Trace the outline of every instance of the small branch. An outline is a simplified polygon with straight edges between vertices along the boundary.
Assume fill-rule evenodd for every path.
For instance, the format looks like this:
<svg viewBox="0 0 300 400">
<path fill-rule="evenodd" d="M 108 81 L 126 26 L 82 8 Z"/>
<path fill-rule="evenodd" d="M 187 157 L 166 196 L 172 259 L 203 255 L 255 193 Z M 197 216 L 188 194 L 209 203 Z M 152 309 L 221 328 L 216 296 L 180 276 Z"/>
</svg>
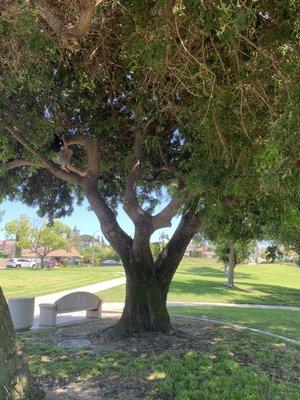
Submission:
<svg viewBox="0 0 300 400">
<path fill-rule="evenodd" d="M 219 138 L 223 148 L 225 155 L 226 162 L 228 165 L 229 157 L 229 149 L 226 137 L 225 136 L 222 128 L 218 118 L 217 117 L 215 113 L 213 113 L 213 121 Z"/>
<path fill-rule="evenodd" d="M 172 174 L 177 180 L 179 188 L 182 189 L 184 185 L 184 181 L 183 176 L 178 170 L 167 161 L 163 153 L 163 151 L 160 143 L 158 143 L 158 148 L 161 159 L 164 165 L 164 169 Z"/>
</svg>

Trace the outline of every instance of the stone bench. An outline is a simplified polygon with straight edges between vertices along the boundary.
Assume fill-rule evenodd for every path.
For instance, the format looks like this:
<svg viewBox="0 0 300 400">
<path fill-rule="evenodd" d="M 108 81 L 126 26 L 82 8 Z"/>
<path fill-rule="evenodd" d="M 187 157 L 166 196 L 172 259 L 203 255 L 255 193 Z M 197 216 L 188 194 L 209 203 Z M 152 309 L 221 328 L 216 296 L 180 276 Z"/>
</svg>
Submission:
<svg viewBox="0 0 300 400">
<path fill-rule="evenodd" d="M 57 314 L 61 314 L 74 312 L 79 311 L 86 310 L 86 318 L 96 318 L 100 319 L 102 312 L 102 301 L 99 297 L 94 294 L 87 292 L 73 292 L 62 297 L 56 301 L 52 304 L 46 303 L 39 305 L 40 309 L 39 326 L 51 326 L 56 325 Z"/>
</svg>

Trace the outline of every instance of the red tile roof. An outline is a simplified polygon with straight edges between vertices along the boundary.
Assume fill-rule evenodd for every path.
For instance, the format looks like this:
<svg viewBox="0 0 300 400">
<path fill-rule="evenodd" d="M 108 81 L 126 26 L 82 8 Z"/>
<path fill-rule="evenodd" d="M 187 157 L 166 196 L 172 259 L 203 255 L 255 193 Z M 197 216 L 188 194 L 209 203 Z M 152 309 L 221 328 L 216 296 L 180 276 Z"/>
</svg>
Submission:
<svg viewBox="0 0 300 400">
<path fill-rule="evenodd" d="M 80 254 L 74 246 L 73 246 L 68 250 L 62 249 L 54 250 L 47 255 L 47 257 L 53 257 L 62 258 L 71 257 L 80 258 L 81 256 Z M 30 257 L 35 258 L 38 256 L 29 249 L 24 249 L 22 252 L 22 256 L 25 257 Z"/>
</svg>

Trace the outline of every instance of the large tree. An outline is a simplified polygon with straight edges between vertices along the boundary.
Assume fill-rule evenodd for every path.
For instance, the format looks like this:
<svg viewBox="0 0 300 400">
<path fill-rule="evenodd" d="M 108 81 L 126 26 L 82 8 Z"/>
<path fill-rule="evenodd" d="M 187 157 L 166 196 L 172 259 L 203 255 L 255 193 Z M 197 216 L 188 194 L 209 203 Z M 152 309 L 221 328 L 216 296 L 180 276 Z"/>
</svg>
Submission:
<svg viewBox="0 0 300 400">
<path fill-rule="evenodd" d="M 103 234 L 122 258 L 127 278 L 125 307 L 118 327 L 125 331 L 159 330 L 166 331 L 171 329 L 166 303 L 169 286 L 187 245 L 199 228 L 205 211 L 217 201 L 229 202 L 250 192 L 276 190 L 285 178 L 286 188 L 295 188 L 299 163 L 297 126 L 299 82 L 296 78 L 299 68 L 299 4 L 291 0 L 286 2 L 265 0 L 258 2 L 196 0 L 162 1 L 157 2 L 136 0 L 78 1 L 35 0 L 3 3 L 0 24 L 1 43 L 0 54 L 1 117 L 0 142 L 2 165 L 1 192 L 6 196 L 39 206 L 41 214 L 53 218 L 71 213 L 73 200 L 87 198 L 100 223 Z M 66 141 L 74 150 L 73 165 L 88 172 L 85 178 L 61 169 L 50 154 L 51 142 L 56 132 L 64 132 Z M 182 215 L 178 227 L 162 251 L 154 261 L 150 248 L 150 237 L 156 230 L 169 226 L 176 213 Z M 120 203 L 136 227 L 131 238 L 118 224 L 115 209 Z M 164 195 L 169 201 L 164 210 L 155 208 Z"/>
</svg>

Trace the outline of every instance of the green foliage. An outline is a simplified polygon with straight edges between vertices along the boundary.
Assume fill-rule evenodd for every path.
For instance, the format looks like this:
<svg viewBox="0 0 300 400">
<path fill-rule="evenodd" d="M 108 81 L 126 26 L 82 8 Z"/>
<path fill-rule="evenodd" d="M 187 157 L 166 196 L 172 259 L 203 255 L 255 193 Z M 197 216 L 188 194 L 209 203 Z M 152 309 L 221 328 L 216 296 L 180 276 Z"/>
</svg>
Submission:
<svg viewBox="0 0 300 400">
<path fill-rule="evenodd" d="M 93 258 L 94 258 L 94 265 L 99 266 L 100 266 L 102 261 L 106 259 L 110 259 L 118 261 L 121 259 L 114 249 L 110 246 L 95 244 L 93 245 L 95 246 L 80 249 L 81 254 L 87 262 L 91 263 Z"/>
<path fill-rule="evenodd" d="M 282 260 L 283 256 L 283 254 L 278 245 L 271 245 L 266 248 L 266 257 L 267 261 L 274 263 L 275 261 L 279 261 Z"/>
<path fill-rule="evenodd" d="M 150 246 L 153 257 L 156 259 L 157 256 L 159 255 L 163 248 L 163 243 L 161 242 L 154 242 L 150 243 Z"/>
<path fill-rule="evenodd" d="M 71 234 L 71 230 L 68 226 L 57 220 L 56 220 L 51 224 L 44 222 L 39 225 L 32 222 L 27 216 L 23 215 L 19 218 L 7 223 L 5 227 L 6 232 L 10 235 L 15 235 L 18 245 L 22 248 L 27 248 L 34 252 L 38 257 L 43 257 L 50 253 L 52 250 L 61 249 L 66 249 L 70 246 L 68 240 Z"/>
<path fill-rule="evenodd" d="M 183 211 L 196 201 L 209 222 L 217 214 L 218 224 L 226 229 L 220 236 L 251 238 L 260 234 L 262 225 L 274 220 L 275 210 L 287 202 L 297 212 L 300 203 L 299 178 L 299 99 L 300 90 L 299 1 L 266 0 L 251 2 L 192 0 L 145 2 L 138 0 L 126 0 L 98 5 L 91 28 L 74 52 L 65 48 L 61 37 L 41 18 L 34 2 L 21 2 L 12 7 L 5 3 L 0 22 L 0 91 L 0 115 L 5 117 L 1 124 L 0 150 L 2 163 L 0 169 L 0 197 L 14 198 L 39 207 L 40 216 L 47 215 L 52 219 L 72 213 L 74 202 L 83 200 L 83 190 L 61 181 L 42 169 L 20 167 L 13 171 L 5 171 L 5 164 L 16 159 L 35 159 L 30 152 L 14 140 L 4 127 L 6 122 L 14 122 L 41 156 L 52 158 L 49 145 L 58 129 L 72 135 L 78 132 L 98 138 L 101 143 L 101 170 L 95 187 L 114 211 L 123 200 L 127 177 L 132 164 L 132 146 L 134 135 L 138 135 L 144 145 L 144 156 L 138 188 L 139 200 L 152 213 L 156 205 L 165 197 L 163 191 L 176 195 L 177 185 L 173 183 L 179 175 L 185 186 Z M 79 4 L 54 2 L 53 7 L 67 28 L 78 19 Z M 74 164 L 82 170 L 87 170 L 85 153 L 78 147 L 74 147 Z"/>
<path fill-rule="evenodd" d="M 255 244 L 252 242 L 248 242 L 243 240 L 239 241 L 235 241 L 233 244 L 229 241 L 222 239 L 220 240 L 216 240 L 214 244 L 214 249 L 219 261 L 221 261 L 226 267 L 229 263 L 229 255 L 230 247 L 233 246 L 234 250 L 235 257 L 236 263 L 241 263 L 248 260 L 249 256 L 250 256 L 254 249 Z"/>
<path fill-rule="evenodd" d="M 285 204 L 285 206 L 278 211 L 277 218 L 274 218 L 267 223 L 265 229 L 265 236 L 269 239 L 284 246 L 287 251 L 291 250 L 295 252 L 299 255 L 300 253 L 300 214 L 298 210 L 289 206 Z"/>
<path fill-rule="evenodd" d="M 195 251 L 190 251 L 189 254 L 190 257 L 196 258 L 200 258 L 202 257 L 202 253 L 199 251 L 193 250 Z"/>
</svg>

